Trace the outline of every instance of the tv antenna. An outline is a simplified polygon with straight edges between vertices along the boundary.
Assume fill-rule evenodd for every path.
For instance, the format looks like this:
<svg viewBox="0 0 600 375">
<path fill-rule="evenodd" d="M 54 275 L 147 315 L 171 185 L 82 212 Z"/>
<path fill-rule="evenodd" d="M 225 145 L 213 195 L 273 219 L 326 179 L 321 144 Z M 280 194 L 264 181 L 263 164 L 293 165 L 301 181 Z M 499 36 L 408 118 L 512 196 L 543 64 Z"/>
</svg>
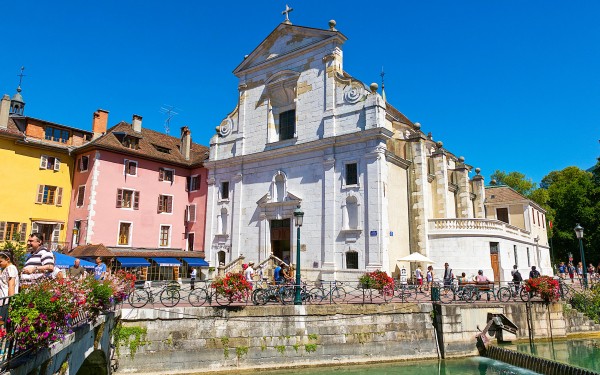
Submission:
<svg viewBox="0 0 600 375">
<path fill-rule="evenodd" d="M 165 133 L 169 135 L 170 129 L 170 122 L 171 120 L 174 116 L 179 114 L 180 113 L 173 111 L 177 108 L 174 106 L 168 105 L 164 105 L 160 108 L 160 112 L 167 115 L 167 117 L 164 124 Z"/>
</svg>

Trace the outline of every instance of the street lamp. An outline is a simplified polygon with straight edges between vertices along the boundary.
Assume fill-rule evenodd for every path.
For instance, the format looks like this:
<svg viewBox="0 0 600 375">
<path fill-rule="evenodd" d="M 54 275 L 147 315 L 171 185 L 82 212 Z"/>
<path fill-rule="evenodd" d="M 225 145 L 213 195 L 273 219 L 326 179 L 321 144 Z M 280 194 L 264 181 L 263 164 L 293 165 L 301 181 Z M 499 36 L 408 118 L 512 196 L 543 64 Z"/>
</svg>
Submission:
<svg viewBox="0 0 600 375">
<path fill-rule="evenodd" d="M 584 232 L 584 228 L 579 225 L 581 224 L 577 223 L 575 228 L 574 229 L 576 235 L 579 241 L 580 249 L 580 253 L 582 264 L 584 283 L 584 287 L 586 290 L 588 286 L 587 279 L 587 268 L 584 255 L 583 243 L 582 242 Z"/>
<path fill-rule="evenodd" d="M 297 242 L 296 265 L 296 271 L 295 294 L 294 305 L 302 305 L 301 294 L 301 281 L 300 258 L 300 228 L 303 223 L 303 219 L 304 213 L 301 209 L 299 204 L 294 211 L 295 225 L 297 228 Z"/>
</svg>

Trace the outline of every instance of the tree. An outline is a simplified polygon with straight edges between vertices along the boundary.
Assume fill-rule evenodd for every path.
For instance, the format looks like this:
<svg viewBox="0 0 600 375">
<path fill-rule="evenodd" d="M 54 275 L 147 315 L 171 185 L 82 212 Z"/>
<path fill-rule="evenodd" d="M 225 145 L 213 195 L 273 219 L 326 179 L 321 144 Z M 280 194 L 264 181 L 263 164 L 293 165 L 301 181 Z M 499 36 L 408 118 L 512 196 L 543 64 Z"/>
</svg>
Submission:
<svg viewBox="0 0 600 375">
<path fill-rule="evenodd" d="M 507 174 L 505 171 L 496 170 L 491 176 L 491 180 L 496 180 L 497 184 L 503 184 L 508 186 L 512 188 L 524 196 L 530 199 L 532 194 L 537 188 L 537 184 L 530 179 L 526 178 L 524 174 L 515 171 Z"/>
</svg>

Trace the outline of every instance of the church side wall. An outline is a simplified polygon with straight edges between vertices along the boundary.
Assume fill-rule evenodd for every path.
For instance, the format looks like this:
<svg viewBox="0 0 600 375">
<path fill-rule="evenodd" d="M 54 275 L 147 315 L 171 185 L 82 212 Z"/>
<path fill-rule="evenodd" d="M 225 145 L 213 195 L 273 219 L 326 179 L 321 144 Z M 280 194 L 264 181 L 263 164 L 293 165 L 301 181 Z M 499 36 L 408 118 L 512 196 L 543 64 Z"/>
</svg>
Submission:
<svg viewBox="0 0 600 375">
<path fill-rule="evenodd" d="M 406 256 L 410 254 L 410 236 L 408 206 L 408 171 L 400 166 L 388 162 L 388 182 L 387 186 L 388 210 L 388 217 L 390 233 L 388 249 L 389 249 L 389 269 L 394 278 L 398 278 L 400 270 L 397 259 Z M 405 265 L 408 270 L 410 265 Z"/>
</svg>

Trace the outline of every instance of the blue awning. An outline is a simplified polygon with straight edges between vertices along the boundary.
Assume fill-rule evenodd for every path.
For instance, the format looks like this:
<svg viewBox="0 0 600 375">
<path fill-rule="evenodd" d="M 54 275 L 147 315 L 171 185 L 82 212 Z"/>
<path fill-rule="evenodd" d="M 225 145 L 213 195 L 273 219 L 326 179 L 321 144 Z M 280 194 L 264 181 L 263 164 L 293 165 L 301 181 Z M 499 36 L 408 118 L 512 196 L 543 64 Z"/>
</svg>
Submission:
<svg viewBox="0 0 600 375">
<path fill-rule="evenodd" d="M 209 267 L 209 263 L 204 260 L 206 259 L 200 258 L 182 258 L 182 260 L 186 262 L 189 266 L 204 267 Z"/>
<path fill-rule="evenodd" d="M 135 257 L 116 257 L 117 261 L 119 262 L 122 267 L 139 267 L 150 266 L 150 262 L 143 258 Z"/>
<path fill-rule="evenodd" d="M 160 266 L 181 266 L 181 263 L 175 258 L 168 258 L 159 257 L 155 258 L 150 258 L 155 262 Z"/>
<path fill-rule="evenodd" d="M 55 260 L 55 266 L 62 269 L 67 269 L 74 265 L 74 263 L 77 258 L 64 254 L 56 252 L 53 252 Z M 95 267 L 95 264 L 84 260 L 80 260 L 80 264 L 83 268 L 92 269 Z"/>
</svg>

